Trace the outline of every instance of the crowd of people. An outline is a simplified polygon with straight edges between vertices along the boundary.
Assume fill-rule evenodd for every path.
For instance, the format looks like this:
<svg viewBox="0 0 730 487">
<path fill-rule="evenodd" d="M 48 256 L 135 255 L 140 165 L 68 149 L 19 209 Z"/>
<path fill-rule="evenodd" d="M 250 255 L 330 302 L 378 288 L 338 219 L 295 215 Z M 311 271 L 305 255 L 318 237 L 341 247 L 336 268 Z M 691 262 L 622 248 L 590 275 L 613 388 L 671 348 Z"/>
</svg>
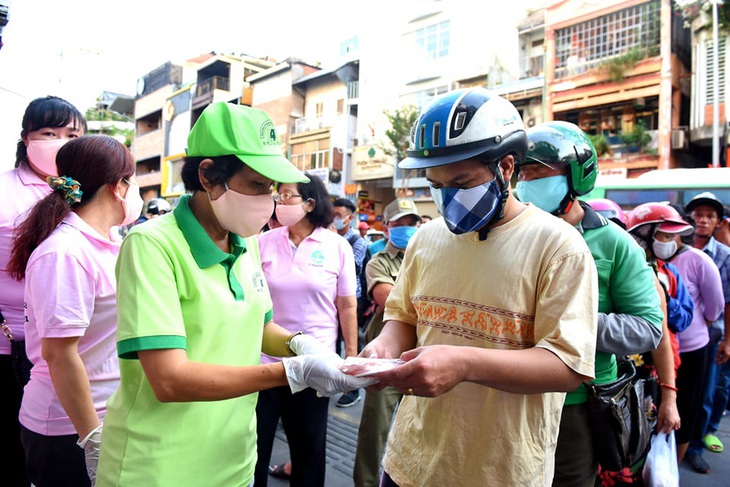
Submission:
<svg viewBox="0 0 730 487">
<path fill-rule="evenodd" d="M 269 116 L 259 109 L 222 103 L 208 105 L 190 131 L 182 174 L 186 192 L 173 207 L 161 197 L 144 203 L 135 179 L 135 162 L 127 147 L 107 136 L 87 135 L 85 117 L 67 101 L 51 96 L 31 101 L 23 118 L 15 168 L 0 175 L 13 197 L 0 210 L 1 315 L 0 380 L 4 398 L 0 420 L 4 449 L 0 461 L 10 486 L 266 486 L 270 475 L 288 479 L 293 487 L 325 487 L 327 427 L 330 397 L 338 396 L 337 407 L 350 407 L 364 398 L 352 478 L 356 487 L 525 485 L 546 486 L 640 485 L 644 457 L 620 472 L 602 465 L 597 452 L 602 441 L 588 406 L 588 385 L 613 383 L 627 359 L 658 384 L 657 431 L 676 432 L 677 458 L 699 473 L 710 472 L 703 453 L 724 451 L 716 432 L 729 401 L 730 374 L 730 228 L 728 209 L 712 192 L 698 193 L 687 203 L 648 202 L 627 210 L 609 200 L 586 199 L 597 181 L 598 158 L 590 138 L 574 124 L 554 121 L 526 129 L 514 105 L 486 89 L 470 88 L 441 94 L 420 112 L 402 169 L 424 169 L 440 219 L 421 214 L 415 201 L 398 197 L 384 206 L 381 231 L 356 220 L 357 208 L 349 198 L 331 199 L 322 180 L 296 168 L 283 155 Z M 277 466 L 269 464 L 278 423 L 288 439 L 290 460 Z M 343 373 L 346 360 L 357 357 L 367 364 L 391 365 L 362 377 Z"/>
</svg>

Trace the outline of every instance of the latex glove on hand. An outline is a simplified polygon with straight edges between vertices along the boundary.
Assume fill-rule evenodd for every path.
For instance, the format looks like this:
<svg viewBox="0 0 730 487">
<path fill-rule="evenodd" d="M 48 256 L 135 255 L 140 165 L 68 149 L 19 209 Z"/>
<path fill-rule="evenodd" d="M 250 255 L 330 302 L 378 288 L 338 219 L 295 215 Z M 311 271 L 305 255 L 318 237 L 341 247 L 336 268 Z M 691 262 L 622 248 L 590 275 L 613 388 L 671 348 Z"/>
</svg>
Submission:
<svg viewBox="0 0 730 487">
<path fill-rule="evenodd" d="M 292 393 L 296 393 L 308 387 L 315 389 L 320 397 L 330 397 L 336 394 L 367 387 L 375 383 L 377 379 L 367 378 L 359 378 L 345 374 L 338 367 L 345 361 L 334 353 L 328 352 L 323 354 L 312 354 L 282 359 L 286 374 Z"/>
<path fill-rule="evenodd" d="M 330 349 L 313 337 L 305 334 L 300 334 L 293 336 L 289 342 L 289 346 L 296 356 L 312 354 L 330 354 L 337 355 L 334 351 Z"/>
<path fill-rule="evenodd" d="M 85 455 L 85 461 L 88 475 L 91 482 L 91 486 L 94 487 L 95 483 L 96 473 L 99 460 L 100 448 L 101 444 L 102 424 L 89 433 L 84 439 L 80 439 L 77 443 L 78 446 L 84 449 Z"/>
</svg>

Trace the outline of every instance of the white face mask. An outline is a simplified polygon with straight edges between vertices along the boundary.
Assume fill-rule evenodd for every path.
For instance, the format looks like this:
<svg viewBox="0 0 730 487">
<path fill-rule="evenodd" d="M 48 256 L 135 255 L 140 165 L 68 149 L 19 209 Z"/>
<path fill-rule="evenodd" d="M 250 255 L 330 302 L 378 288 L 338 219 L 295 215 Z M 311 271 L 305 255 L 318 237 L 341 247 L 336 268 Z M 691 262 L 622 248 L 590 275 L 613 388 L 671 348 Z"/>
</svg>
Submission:
<svg viewBox="0 0 730 487">
<path fill-rule="evenodd" d="M 120 225 L 121 226 L 126 226 L 136 221 L 139 217 L 144 206 L 144 202 L 140 194 L 138 183 L 129 182 L 125 180 L 129 185 L 125 196 L 123 199 L 117 192 L 116 196 L 121 200 L 124 213 L 124 218 Z"/>
<path fill-rule="evenodd" d="M 67 143 L 70 139 L 43 139 L 41 140 L 29 140 L 28 145 L 26 150 L 29 163 L 35 170 L 43 175 L 50 176 L 58 176 L 58 170 L 56 164 L 56 156 L 61 147 Z"/>
<path fill-rule="evenodd" d="M 663 260 L 667 260 L 674 256 L 677 250 L 677 244 L 675 240 L 673 240 L 666 242 L 662 242 L 654 239 L 652 245 L 652 249 L 655 256 Z"/>
<path fill-rule="evenodd" d="M 271 217 L 274 211 L 274 200 L 271 194 L 247 195 L 230 190 L 225 183 L 226 192 L 215 200 L 210 200 L 213 211 L 220 225 L 228 231 L 244 238 L 258 234 Z"/>
<path fill-rule="evenodd" d="M 304 210 L 303 206 L 306 202 L 296 205 L 284 205 L 280 204 L 276 206 L 276 218 L 283 226 L 291 227 L 295 225 L 304 218 L 307 212 Z"/>
</svg>

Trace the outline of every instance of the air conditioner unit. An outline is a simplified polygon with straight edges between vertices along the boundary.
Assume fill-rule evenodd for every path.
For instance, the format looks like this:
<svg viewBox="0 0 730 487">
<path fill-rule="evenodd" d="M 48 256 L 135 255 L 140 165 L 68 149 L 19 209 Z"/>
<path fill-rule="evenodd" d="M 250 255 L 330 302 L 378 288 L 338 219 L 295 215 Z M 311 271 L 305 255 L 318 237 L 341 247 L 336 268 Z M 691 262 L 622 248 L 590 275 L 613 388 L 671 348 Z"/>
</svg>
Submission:
<svg viewBox="0 0 730 487">
<path fill-rule="evenodd" d="M 671 149 L 685 149 L 687 144 L 687 130 L 688 129 L 684 128 L 673 129 L 671 135 Z"/>
</svg>

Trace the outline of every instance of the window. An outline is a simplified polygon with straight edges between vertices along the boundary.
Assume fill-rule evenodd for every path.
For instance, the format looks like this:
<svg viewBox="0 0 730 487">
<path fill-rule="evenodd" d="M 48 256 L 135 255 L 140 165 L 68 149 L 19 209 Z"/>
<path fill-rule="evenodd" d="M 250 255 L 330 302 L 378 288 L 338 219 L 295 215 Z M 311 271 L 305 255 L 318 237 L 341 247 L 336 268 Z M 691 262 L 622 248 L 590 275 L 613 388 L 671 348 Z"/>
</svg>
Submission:
<svg viewBox="0 0 730 487">
<path fill-rule="evenodd" d="M 316 104 L 316 116 L 317 118 L 321 118 L 323 115 L 323 103 L 321 102 L 317 103 Z"/>
<path fill-rule="evenodd" d="M 416 106 L 418 112 L 422 111 L 425 106 L 436 96 L 448 92 L 448 86 L 447 85 L 431 88 L 411 94 L 403 99 L 405 105 L 410 104 Z"/>
<path fill-rule="evenodd" d="M 557 30 L 555 36 L 555 79 L 582 73 L 597 66 L 609 58 L 616 57 L 632 51 L 638 51 L 645 56 L 659 56 L 660 40 L 660 2 L 655 0 L 634 6 L 578 24 Z"/>
<path fill-rule="evenodd" d="M 449 54 L 450 40 L 450 21 L 447 20 L 415 31 L 415 41 L 417 48 L 425 53 L 426 59 L 435 59 L 447 56 Z"/>
<path fill-rule="evenodd" d="M 706 86 L 706 103 L 709 105 L 714 103 L 714 67 L 713 69 L 714 44 L 713 40 L 709 39 L 706 44 L 706 77 L 707 81 Z M 719 37 L 718 42 L 719 47 L 718 54 L 718 103 L 724 103 L 725 99 L 725 67 L 726 41 L 726 37 Z"/>
<path fill-rule="evenodd" d="M 337 102 L 337 115 L 342 115 L 344 112 L 344 99 L 338 99 Z"/>
<path fill-rule="evenodd" d="M 329 162 L 330 146 L 329 139 L 320 139 L 292 145 L 292 154 L 290 160 L 301 170 L 306 171 L 311 169 L 330 168 Z"/>
</svg>

